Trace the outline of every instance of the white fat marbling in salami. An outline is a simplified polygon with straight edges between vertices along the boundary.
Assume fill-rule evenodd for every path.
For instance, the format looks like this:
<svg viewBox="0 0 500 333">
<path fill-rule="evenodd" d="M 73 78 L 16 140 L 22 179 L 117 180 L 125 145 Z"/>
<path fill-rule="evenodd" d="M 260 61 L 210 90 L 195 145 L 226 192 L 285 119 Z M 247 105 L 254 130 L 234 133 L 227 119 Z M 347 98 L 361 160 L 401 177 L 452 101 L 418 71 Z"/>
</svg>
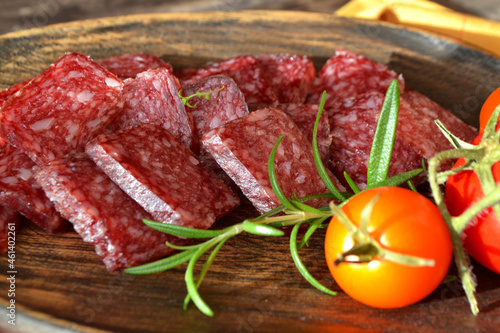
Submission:
<svg viewBox="0 0 500 333">
<path fill-rule="evenodd" d="M 187 147 L 168 132 L 160 127 L 152 125 L 144 125 L 99 136 L 87 146 L 87 153 L 106 174 L 158 221 L 197 228 L 209 228 L 217 218 L 222 217 L 239 205 L 239 198 L 219 179 L 206 170 L 195 156 Z"/>
<path fill-rule="evenodd" d="M 54 205 L 49 199 L 35 178 L 33 169 L 36 165 L 30 158 L 18 149 L 8 144 L 0 147 L 0 204 L 5 206 L 20 213 L 32 221 L 36 225 L 50 233 L 60 232 L 66 230 L 69 225 L 67 221 L 62 218 L 59 213 L 55 210 Z"/>
<path fill-rule="evenodd" d="M 174 73 L 179 79 L 183 86 L 203 78 L 218 74 L 223 74 L 229 76 L 234 80 L 245 97 L 246 104 L 254 104 L 273 105 L 278 103 L 278 98 L 266 77 L 260 64 L 255 56 L 247 55 L 240 56 L 216 62 L 211 62 L 200 68 L 195 69 L 191 68 L 175 71 Z"/>
<path fill-rule="evenodd" d="M 67 53 L 21 88 L 18 92 L 5 101 L 0 118 L 0 136 L 4 137 L 9 143 L 20 149 L 38 164 L 43 164 L 71 152 L 82 150 L 87 141 L 102 131 L 102 130 L 122 108 L 121 97 L 123 82 L 113 74 L 86 56 L 78 53 Z"/>
<path fill-rule="evenodd" d="M 327 191 L 315 168 L 312 152 L 312 147 L 295 123 L 282 111 L 273 107 L 253 111 L 245 117 L 227 123 L 223 126 L 206 133 L 202 139 L 203 146 L 212 154 L 219 164 L 234 181 L 259 212 L 266 212 L 280 204 L 271 187 L 267 169 L 270 153 L 281 135 L 286 135 L 277 150 L 275 161 L 277 178 L 286 196 L 290 198 L 295 194 L 299 197 L 321 193 Z M 315 206 L 327 204 L 329 200 L 319 200 L 308 203 Z M 332 180 L 343 190 L 337 179 L 332 175 Z"/>
<path fill-rule="evenodd" d="M 164 68 L 168 69 L 172 74 L 173 70 L 171 65 L 155 55 L 147 53 L 127 53 L 106 58 L 95 60 L 100 64 L 118 77 L 123 80 L 130 78 L 134 78 L 136 75 L 149 69 Z"/>
<path fill-rule="evenodd" d="M 178 94 L 180 88 L 179 83 L 175 77 L 165 68 L 147 70 L 137 75 L 135 78 L 126 80 L 123 90 L 123 99 L 124 103 L 123 110 L 113 122 L 108 126 L 113 130 L 123 129 L 144 124 L 153 124 L 163 127 L 190 148 L 193 144 L 193 122 L 190 116 L 186 113 L 183 102 Z"/>
<path fill-rule="evenodd" d="M 269 82 L 273 88 L 277 96 L 280 103 L 304 103 L 316 76 L 316 70 L 313 63 L 309 57 L 302 55 L 284 54 L 275 53 L 271 54 L 261 54 L 256 56 Z"/>
<path fill-rule="evenodd" d="M 111 271 L 134 266 L 158 259 L 174 251 L 166 245 L 166 241 L 181 245 L 184 241 L 157 231 L 145 225 L 141 220 L 152 218 L 147 212 L 124 192 L 84 154 L 80 154 L 59 159 L 38 168 L 35 175 L 60 213 L 73 224 L 75 230 L 82 238 L 86 242 L 93 244 L 96 252 L 102 259 L 107 269 Z"/>
<path fill-rule="evenodd" d="M 339 49 L 326 63 L 319 72 L 307 99 L 307 103 L 320 104 L 323 92 L 326 91 L 326 95 L 325 108 L 327 109 L 339 102 L 343 103 L 344 100 L 354 98 L 358 94 L 370 91 L 377 91 L 385 93 L 391 82 L 396 78 L 399 82 L 401 91 L 404 91 L 404 80 L 402 76 L 391 70 L 385 65 L 374 61 L 359 54 Z"/>
</svg>

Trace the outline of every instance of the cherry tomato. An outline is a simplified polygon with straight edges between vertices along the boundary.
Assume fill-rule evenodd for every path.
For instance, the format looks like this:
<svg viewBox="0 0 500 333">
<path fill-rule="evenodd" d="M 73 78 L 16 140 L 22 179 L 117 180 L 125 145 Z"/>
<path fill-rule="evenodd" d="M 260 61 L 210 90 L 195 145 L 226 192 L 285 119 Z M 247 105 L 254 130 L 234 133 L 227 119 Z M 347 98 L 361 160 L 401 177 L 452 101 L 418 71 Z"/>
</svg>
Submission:
<svg viewBox="0 0 500 333">
<path fill-rule="evenodd" d="M 464 231 L 464 247 L 471 256 L 484 266 L 500 275 L 500 223 L 496 215 L 490 207 L 477 216 L 467 227 Z M 449 211 L 452 216 L 457 216 L 463 213 L 466 209 L 479 200 L 484 197 L 480 181 L 476 173 L 471 170 L 465 170 L 457 174 L 450 176 L 446 182 L 445 191 L 445 201 Z M 500 183 L 500 161 L 493 165 L 492 170 L 496 185 Z M 455 163 L 454 168 L 458 167 L 465 164 L 465 159 L 461 158 Z M 481 135 L 480 135 L 470 143 L 476 144 L 480 143 Z"/>
<path fill-rule="evenodd" d="M 373 260 L 365 263 L 340 262 L 337 266 L 334 263 L 339 254 L 349 250 L 353 244 L 353 239 L 344 226 L 334 216 L 329 224 L 325 240 L 325 250 L 326 258 L 331 274 L 343 291 L 360 302 L 374 307 L 385 308 L 398 308 L 418 302 L 434 291 L 446 276 L 451 262 L 452 254 L 452 245 L 448 228 L 437 207 L 429 200 L 420 194 L 407 189 L 395 187 L 380 187 L 361 192 L 350 199 L 342 208 L 353 223 L 359 226 L 361 212 L 372 199 L 378 196 L 373 208 L 367 228 L 369 235 L 384 248 L 399 253 L 434 260 L 435 266 L 409 266 L 388 261 L 375 256 Z"/>
<path fill-rule="evenodd" d="M 481 109 L 480 114 L 479 120 L 480 122 L 480 127 L 479 132 L 482 133 L 491 115 L 497 106 L 500 105 L 500 86 L 499 88 L 492 92 L 484 103 Z"/>
</svg>

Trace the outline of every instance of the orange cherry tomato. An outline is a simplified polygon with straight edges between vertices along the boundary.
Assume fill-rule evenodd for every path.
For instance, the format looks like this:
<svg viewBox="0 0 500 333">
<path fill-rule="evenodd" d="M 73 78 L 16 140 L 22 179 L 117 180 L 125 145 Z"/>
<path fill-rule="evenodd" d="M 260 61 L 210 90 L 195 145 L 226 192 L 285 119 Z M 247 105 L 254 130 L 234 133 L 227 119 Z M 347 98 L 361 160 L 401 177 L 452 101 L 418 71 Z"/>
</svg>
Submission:
<svg viewBox="0 0 500 333">
<path fill-rule="evenodd" d="M 484 103 L 481 109 L 479 118 L 480 126 L 479 132 L 482 133 L 484 132 L 484 129 L 493 112 L 498 105 L 500 105 L 500 87 L 499 87 L 491 93 L 487 99 Z"/>
<path fill-rule="evenodd" d="M 435 266 L 411 266 L 396 263 L 377 257 L 366 263 L 341 262 L 337 265 L 334 264 L 339 254 L 349 250 L 353 244 L 353 240 L 342 223 L 333 217 L 328 227 L 325 242 L 325 252 L 328 265 L 333 277 L 342 290 L 358 301 L 374 307 L 385 308 L 398 308 L 418 302 L 434 291 L 444 279 L 450 266 L 452 255 L 452 244 L 447 226 L 435 204 L 420 194 L 407 189 L 395 187 L 380 187 L 361 192 L 350 199 L 342 208 L 351 221 L 359 226 L 361 212 L 372 199 L 378 196 L 373 208 L 367 227 L 369 234 L 384 248 L 399 253 L 434 260 Z"/>
</svg>

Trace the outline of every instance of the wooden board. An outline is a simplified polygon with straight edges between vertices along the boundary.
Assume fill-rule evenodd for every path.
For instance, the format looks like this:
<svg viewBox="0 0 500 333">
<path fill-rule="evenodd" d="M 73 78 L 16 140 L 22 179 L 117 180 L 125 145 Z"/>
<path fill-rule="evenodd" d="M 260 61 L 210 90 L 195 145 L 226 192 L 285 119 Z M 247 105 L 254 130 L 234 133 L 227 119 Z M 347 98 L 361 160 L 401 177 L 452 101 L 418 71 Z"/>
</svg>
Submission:
<svg viewBox="0 0 500 333">
<path fill-rule="evenodd" d="M 341 292 L 333 297 L 321 293 L 309 285 L 296 270 L 289 253 L 287 237 L 271 239 L 245 235 L 230 240 L 220 253 L 200 290 L 202 296 L 215 312 L 214 318 L 205 317 L 193 305 L 184 312 L 182 305 L 185 294 L 183 266 L 164 273 L 147 276 L 129 276 L 119 273 L 108 273 L 90 245 L 85 243 L 73 232 L 52 236 L 26 224 L 16 238 L 16 326 L 8 326 L 5 314 L 0 321 L 0 327 L 14 331 L 63 332 L 83 331 L 150 332 L 320 332 L 333 330 L 342 332 L 417 331 L 435 332 L 470 331 L 494 331 L 500 325 L 500 285 L 498 276 L 476 264 L 480 315 L 473 317 L 458 281 L 443 285 L 424 301 L 404 309 L 382 310 L 360 305 Z M 338 18 L 329 14 L 294 12 L 251 11 L 247 12 L 227 12 L 143 15 L 86 21 L 52 26 L 0 36 L 0 85 L 6 87 L 36 74 L 65 52 L 72 51 L 85 53 L 95 58 L 136 51 L 150 52 L 162 56 L 176 67 L 195 66 L 208 60 L 225 58 L 245 53 L 286 52 L 310 55 L 319 69 L 338 47 L 361 53 L 387 65 L 404 75 L 409 86 L 426 94 L 473 125 L 477 125 L 477 115 L 481 104 L 492 90 L 500 85 L 500 60 L 460 45 L 415 31 L 405 30 L 389 25 Z M 340 291 L 329 274 L 323 255 L 322 232 L 318 232 L 307 249 L 302 251 L 305 264 L 319 281 L 335 290 Z M 4 256 L 0 261 L 1 304 L 4 310 L 9 301 L 7 280 L 8 262 Z M 250 206 L 246 205 L 226 219 L 219 221 L 219 225 L 234 223 L 257 214 Z"/>
</svg>

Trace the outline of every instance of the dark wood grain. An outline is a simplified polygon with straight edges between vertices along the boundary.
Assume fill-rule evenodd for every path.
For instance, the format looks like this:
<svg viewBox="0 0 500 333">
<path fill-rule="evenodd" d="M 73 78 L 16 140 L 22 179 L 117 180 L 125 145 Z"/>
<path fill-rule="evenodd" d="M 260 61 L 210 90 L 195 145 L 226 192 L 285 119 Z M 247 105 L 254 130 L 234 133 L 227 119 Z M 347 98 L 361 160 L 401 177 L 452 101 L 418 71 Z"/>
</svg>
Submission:
<svg viewBox="0 0 500 333">
<path fill-rule="evenodd" d="M 475 271 L 478 276 L 478 297 L 481 313 L 476 317 L 472 316 L 459 281 L 440 286 L 431 296 L 418 304 L 397 310 L 381 310 L 360 305 L 341 292 L 335 297 L 324 295 L 309 285 L 296 270 L 290 256 L 287 237 L 268 239 L 246 235 L 230 240 L 220 253 L 200 290 L 203 297 L 215 312 L 215 317 L 209 319 L 192 306 L 183 312 L 182 305 L 185 294 L 184 266 L 163 273 L 147 276 L 130 276 L 120 273 L 108 273 L 90 245 L 86 244 L 73 232 L 52 236 L 28 224 L 18 233 L 16 245 L 16 300 L 18 316 L 17 330 L 57 332 L 79 331 L 148 332 L 317 332 L 334 331 L 349 332 L 414 331 L 437 332 L 489 332 L 499 328 L 500 322 L 500 288 L 498 276 L 475 264 Z M 208 60 L 224 58 L 244 53 L 287 52 L 310 55 L 318 68 L 340 47 L 364 54 L 404 74 L 409 86 L 428 95 L 470 123 L 475 124 L 479 106 L 500 81 L 500 61 L 466 47 L 415 31 L 399 29 L 390 25 L 343 19 L 320 13 L 254 11 L 250 12 L 142 15 L 65 24 L 0 36 L 0 84 L 4 87 L 34 75 L 66 51 L 83 52 L 96 58 L 134 51 L 150 52 L 162 56 L 176 67 L 198 65 Z M 329 274 L 323 255 L 322 232 L 318 232 L 303 253 L 304 262 L 319 281 L 335 290 L 340 291 Z M 240 221 L 257 213 L 248 205 L 217 223 L 216 227 Z M 0 261 L 0 285 L 6 290 L 7 261 L 3 256 Z M 8 301 L 7 292 L 1 292 L 0 301 L 3 309 Z M 3 318 L 0 325 L 7 326 Z"/>
</svg>

